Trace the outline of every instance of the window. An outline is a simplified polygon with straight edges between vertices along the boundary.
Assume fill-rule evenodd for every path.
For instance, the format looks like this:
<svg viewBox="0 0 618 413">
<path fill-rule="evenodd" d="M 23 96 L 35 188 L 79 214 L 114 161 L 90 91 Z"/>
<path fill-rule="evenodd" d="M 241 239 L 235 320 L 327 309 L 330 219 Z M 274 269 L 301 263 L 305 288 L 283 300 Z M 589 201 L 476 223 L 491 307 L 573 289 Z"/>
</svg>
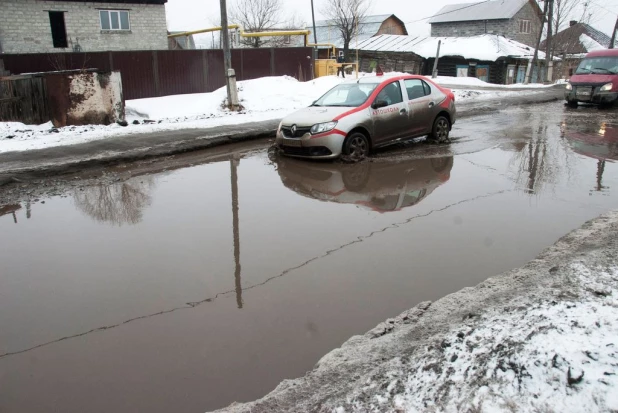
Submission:
<svg viewBox="0 0 618 413">
<path fill-rule="evenodd" d="M 405 87 L 407 91 L 409 101 L 410 100 L 417 99 L 425 96 L 431 94 L 429 86 L 426 83 L 419 79 L 410 79 L 404 81 Z"/>
<path fill-rule="evenodd" d="M 377 96 L 376 100 L 383 100 L 387 102 L 388 106 L 395 104 L 402 103 L 403 101 L 402 93 L 400 84 L 399 80 L 394 82 L 390 83 L 381 90 Z"/>
<path fill-rule="evenodd" d="M 519 20 L 519 32 L 521 33 L 530 34 L 531 32 L 531 21 L 529 20 Z"/>
<path fill-rule="evenodd" d="M 67 37 L 66 30 L 64 12 L 58 11 L 50 11 L 49 15 L 53 45 L 54 48 L 64 48 L 68 47 Z"/>
<path fill-rule="evenodd" d="M 368 83 L 358 83 L 348 84 L 344 83 L 335 87 L 329 91 L 323 96 L 315 102 L 314 102 L 312 106 L 324 106 L 357 107 L 362 105 L 366 101 L 378 84 Z"/>
<path fill-rule="evenodd" d="M 285 35 L 283 38 L 283 40 L 284 44 L 289 45 L 291 42 L 291 36 L 289 35 Z"/>
<path fill-rule="evenodd" d="M 130 28 L 129 11 L 107 10 L 100 10 L 100 18 L 101 30 L 123 30 L 127 31 L 131 29 Z"/>
</svg>

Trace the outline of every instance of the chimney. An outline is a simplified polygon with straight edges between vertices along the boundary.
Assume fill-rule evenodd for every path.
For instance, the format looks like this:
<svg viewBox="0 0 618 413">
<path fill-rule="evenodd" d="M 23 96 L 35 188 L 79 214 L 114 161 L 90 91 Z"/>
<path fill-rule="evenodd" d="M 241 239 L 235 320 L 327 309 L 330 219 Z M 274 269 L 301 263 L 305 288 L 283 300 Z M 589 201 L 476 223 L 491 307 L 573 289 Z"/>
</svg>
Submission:
<svg viewBox="0 0 618 413">
<path fill-rule="evenodd" d="M 579 22 L 575 20 L 571 20 L 569 23 L 570 28 L 571 27 L 577 24 Z"/>
</svg>

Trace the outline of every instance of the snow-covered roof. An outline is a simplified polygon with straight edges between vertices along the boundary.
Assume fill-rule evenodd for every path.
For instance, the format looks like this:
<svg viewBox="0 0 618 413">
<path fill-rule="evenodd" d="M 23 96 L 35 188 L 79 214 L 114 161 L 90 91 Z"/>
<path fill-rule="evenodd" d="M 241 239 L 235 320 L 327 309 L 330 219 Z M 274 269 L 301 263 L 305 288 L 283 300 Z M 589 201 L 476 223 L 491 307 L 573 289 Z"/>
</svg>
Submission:
<svg viewBox="0 0 618 413">
<path fill-rule="evenodd" d="M 594 50 L 607 49 L 611 40 L 608 35 L 600 31 L 585 23 L 576 23 L 556 34 L 553 38 L 553 45 L 556 55 L 564 53 L 570 56 L 583 55 Z M 546 48 L 546 41 L 541 42 L 541 49 Z"/>
<path fill-rule="evenodd" d="M 333 44 L 338 48 L 343 48 L 343 40 L 339 31 L 336 25 L 336 22 L 332 20 L 320 20 L 315 22 L 316 26 L 317 42 L 320 43 L 329 43 Z M 375 35 L 380 29 L 383 22 L 391 17 L 397 17 L 392 14 L 385 14 L 383 15 L 377 15 L 365 16 L 359 24 L 359 32 L 358 41 L 359 43 Z M 358 39 L 354 36 L 349 47 L 354 48 Z M 312 43 L 314 39 L 313 33 L 308 37 Z M 312 26 L 307 28 L 312 31 Z"/>
<path fill-rule="evenodd" d="M 429 20 L 429 24 L 438 23 L 483 20 L 510 19 L 516 15 L 529 0 L 492 0 L 479 2 L 451 4 L 445 6 Z"/>
<path fill-rule="evenodd" d="M 484 61 L 495 61 L 502 57 L 531 58 L 534 53 L 534 49 L 526 45 L 504 37 L 490 34 L 468 37 L 424 37 L 389 35 L 380 35 L 367 39 L 359 44 L 358 49 L 366 51 L 399 52 L 410 52 L 425 58 L 435 57 L 438 41 L 441 41 L 440 56 L 459 56 L 469 59 L 474 59 Z M 545 54 L 539 50 L 539 58 L 544 60 Z"/>
<path fill-rule="evenodd" d="M 582 34 L 579 38 L 580 43 L 585 47 L 588 52 L 599 50 L 603 50 L 607 48 L 603 46 L 591 37 L 586 34 Z"/>
</svg>

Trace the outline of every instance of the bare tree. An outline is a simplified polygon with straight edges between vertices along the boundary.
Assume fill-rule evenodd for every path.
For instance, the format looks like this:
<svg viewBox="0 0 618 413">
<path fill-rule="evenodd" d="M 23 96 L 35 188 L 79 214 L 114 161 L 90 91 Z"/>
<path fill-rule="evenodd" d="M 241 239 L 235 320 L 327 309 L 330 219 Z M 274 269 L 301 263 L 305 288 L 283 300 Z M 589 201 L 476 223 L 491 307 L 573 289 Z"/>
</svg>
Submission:
<svg viewBox="0 0 618 413">
<path fill-rule="evenodd" d="M 141 177 L 123 182 L 108 184 L 102 184 L 86 188 L 82 191 L 75 191 L 74 196 L 74 201 L 76 206 L 87 215 L 96 220 L 102 222 L 108 222 L 120 226 L 124 224 L 136 224 L 141 221 L 144 209 L 151 204 L 150 190 L 154 187 L 154 179 L 150 177 L 145 178 Z"/>
<path fill-rule="evenodd" d="M 266 31 L 280 26 L 284 20 L 283 12 L 283 8 L 281 0 L 236 0 L 232 6 L 229 13 L 230 17 L 230 23 L 240 24 L 243 29 L 247 32 L 257 32 Z M 270 38 L 264 38 L 257 37 L 253 38 L 241 38 L 240 43 L 248 47 L 253 47 L 257 48 L 262 47 L 270 42 Z"/>
<path fill-rule="evenodd" d="M 343 44 L 343 48 L 344 56 L 347 62 L 349 52 L 350 44 L 354 37 L 362 34 L 363 30 L 362 22 L 365 20 L 370 4 L 370 0 L 329 0 L 322 10 L 322 14 L 331 17 L 333 27 L 340 33 Z"/>
<path fill-rule="evenodd" d="M 566 23 L 571 20 L 578 20 L 574 14 L 582 2 L 582 0 L 554 0 L 554 14 L 553 18 L 554 28 L 554 33 L 557 33 L 564 29 Z"/>
</svg>

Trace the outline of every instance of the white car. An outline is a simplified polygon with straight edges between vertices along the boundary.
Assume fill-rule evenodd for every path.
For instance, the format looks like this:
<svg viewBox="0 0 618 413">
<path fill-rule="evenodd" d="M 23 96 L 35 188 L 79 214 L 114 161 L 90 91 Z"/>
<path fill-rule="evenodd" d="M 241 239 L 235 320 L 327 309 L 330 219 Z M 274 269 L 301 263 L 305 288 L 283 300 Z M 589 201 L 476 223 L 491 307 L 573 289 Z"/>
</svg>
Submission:
<svg viewBox="0 0 618 413">
<path fill-rule="evenodd" d="M 336 158 L 343 154 L 355 159 L 366 157 L 372 149 L 399 140 L 427 135 L 440 143 L 448 140 L 449 133 L 456 117 L 455 99 L 451 91 L 437 85 L 423 76 L 411 75 L 404 75 L 395 77 L 373 76 L 344 82 L 336 86 L 308 107 L 300 110 L 284 118 L 279 126 L 276 136 L 276 145 L 285 155 L 325 159 Z"/>
</svg>

